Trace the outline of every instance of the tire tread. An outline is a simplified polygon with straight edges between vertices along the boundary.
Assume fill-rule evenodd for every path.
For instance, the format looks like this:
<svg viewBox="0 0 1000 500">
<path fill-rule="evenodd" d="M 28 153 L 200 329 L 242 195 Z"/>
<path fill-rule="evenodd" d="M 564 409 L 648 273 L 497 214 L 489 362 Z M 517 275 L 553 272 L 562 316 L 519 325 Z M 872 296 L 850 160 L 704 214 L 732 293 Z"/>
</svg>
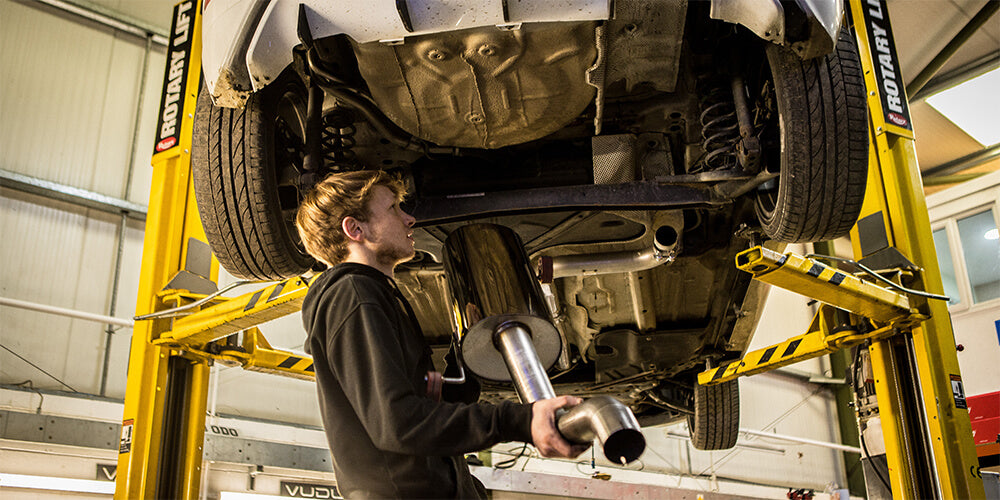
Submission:
<svg viewBox="0 0 1000 500">
<path fill-rule="evenodd" d="M 846 29 L 841 31 L 835 53 L 819 58 L 803 61 L 786 49 L 776 46 L 768 47 L 768 55 L 779 92 L 779 105 L 785 118 L 786 137 L 790 138 L 782 155 L 782 171 L 779 189 L 773 212 L 767 213 L 758 206 L 758 214 L 767 235 L 779 241 L 792 243 L 831 240 L 846 235 L 857 220 L 863 201 L 867 181 L 868 139 L 865 88 L 856 46 L 851 33 Z M 792 137 L 801 134 L 800 140 Z"/>
<path fill-rule="evenodd" d="M 739 393 L 738 379 L 711 386 L 694 385 L 694 414 L 688 417 L 688 422 L 692 445 L 698 450 L 720 450 L 732 448 L 736 443 L 738 437 L 740 416 Z"/>
<path fill-rule="evenodd" d="M 298 247 L 289 233 L 288 225 L 282 218 L 272 178 L 274 167 L 268 164 L 273 146 L 267 139 L 267 124 L 260 100 L 266 98 L 255 93 L 243 109 L 218 108 L 213 105 L 204 87 L 199 97 L 194 124 L 194 142 L 192 150 L 192 170 L 196 199 L 207 239 L 215 255 L 230 274 L 241 279 L 268 280 L 283 279 L 301 274 L 313 264 L 313 260 Z"/>
</svg>

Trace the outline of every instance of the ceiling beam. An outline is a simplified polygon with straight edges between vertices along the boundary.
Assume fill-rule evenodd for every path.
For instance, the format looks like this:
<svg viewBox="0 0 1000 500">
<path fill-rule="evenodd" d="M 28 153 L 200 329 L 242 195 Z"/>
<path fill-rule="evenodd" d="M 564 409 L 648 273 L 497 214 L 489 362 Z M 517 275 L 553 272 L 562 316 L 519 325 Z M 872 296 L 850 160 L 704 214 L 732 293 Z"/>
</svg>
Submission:
<svg viewBox="0 0 1000 500">
<path fill-rule="evenodd" d="M 929 81 L 916 93 L 909 97 L 910 103 L 924 100 L 931 96 L 1000 67 L 1000 51 L 993 51 L 947 73 L 934 77 Z"/>
<path fill-rule="evenodd" d="M 1000 157 L 1000 143 L 997 143 L 978 151 L 940 165 L 923 170 L 921 174 L 924 179 L 932 177 L 951 175 L 962 171 L 985 163 Z"/>
<path fill-rule="evenodd" d="M 1000 8 L 1000 2 L 994 1 L 988 1 L 979 11 L 931 61 L 906 87 L 906 95 L 916 95 L 958 49 Z"/>
</svg>

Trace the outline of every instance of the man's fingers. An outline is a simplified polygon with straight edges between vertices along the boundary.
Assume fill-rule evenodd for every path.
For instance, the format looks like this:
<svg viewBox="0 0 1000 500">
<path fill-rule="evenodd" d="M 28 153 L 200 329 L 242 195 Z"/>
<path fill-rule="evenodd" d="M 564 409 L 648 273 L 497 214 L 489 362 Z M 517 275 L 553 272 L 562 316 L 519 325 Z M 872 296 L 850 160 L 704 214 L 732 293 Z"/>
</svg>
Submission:
<svg viewBox="0 0 1000 500">
<path fill-rule="evenodd" d="M 573 396 L 561 396 L 555 398 L 536 401 L 534 405 L 534 413 L 532 425 L 532 433 L 534 444 L 542 456 L 552 458 L 556 457 L 573 458 L 579 455 L 590 446 L 568 442 L 558 431 L 556 420 L 556 411 L 560 409 L 571 408 L 582 403 L 583 399 Z"/>
<path fill-rule="evenodd" d="M 568 408 L 576 406 L 582 403 L 583 399 L 573 396 L 562 396 L 557 398 L 557 401 L 559 401 L 559 406 L 556 408 Z"/>
</svg>

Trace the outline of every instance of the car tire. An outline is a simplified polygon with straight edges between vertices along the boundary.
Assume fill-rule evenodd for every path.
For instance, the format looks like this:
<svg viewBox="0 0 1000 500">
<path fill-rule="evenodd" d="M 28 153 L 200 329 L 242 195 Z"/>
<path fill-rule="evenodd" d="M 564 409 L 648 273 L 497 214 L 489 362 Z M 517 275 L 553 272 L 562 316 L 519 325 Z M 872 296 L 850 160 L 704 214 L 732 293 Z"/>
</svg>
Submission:
<svg viewBox="0 0 1000 500">
<path fill-rule="evenodd" d="M 296 276 L 308 270 L 316 261 L 303 250 L 293 221 L 300 197 L 298 186 L 304 135 L 306 90 L 296 78 L 286 78 L 275 82 L 260 92 L 252 93 L 243 109 L 214 107 L 205 86 L 199 96 L 194 121 L 194 143 L 192 149 L 192 174 L 197 203 L 208 242 L 219 261 L 230 274 L 240 279 L 275 280 Z"/>
<path fill-rule="evenodd" d="M 739 428 L 740 413 L 738 380 L 733 380 L 716 385 L 704 386 L 696 383 L 694 387 L 694 412 L 687 419 L 692 445 L 698 450 L 720 450 L 732 448 L 736 444 Z"/>
<path fill-rule="evenodd" d="M 766 50 L 779 119 L 780 153 L 780 174 L 777 183 L 766 184 L 757 192 L 756 211 L 765 233 L 772 239 L 790 243 L 831 240 L 848 234 L 858 217 L 862 206 L 867 179 L 869 141 L 865 85 L 855 39 L 847 29 L 842 29 L 834 52 L 824 57 L 802 60 L 789 49 L 770 43 Z"/>
</svg>

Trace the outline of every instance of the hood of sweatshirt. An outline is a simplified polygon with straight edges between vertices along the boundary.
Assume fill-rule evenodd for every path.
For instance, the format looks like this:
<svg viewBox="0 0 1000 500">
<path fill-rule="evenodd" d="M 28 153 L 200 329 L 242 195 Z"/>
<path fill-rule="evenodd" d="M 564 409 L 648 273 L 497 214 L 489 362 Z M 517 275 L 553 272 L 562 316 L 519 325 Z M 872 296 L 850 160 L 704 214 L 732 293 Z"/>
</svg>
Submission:
<svg viewBox="0 0 1000 500">
<path fill-rule="evenodd" d="M 368 265 L 350 262 L 346 262 L 337 265 L 325 271 L 310 284 L 301 309 L 303 325 L 308 335 L 312 335 L 318 314 L 326 314 L 326 311 L 318 311 L 318 304 L 325 291 L 345 276 L 357 274 L 369 277 L 385 285 L 390 292 L 394 287 L 392 279 L 380 271 Z M 312 354 L 308 337 L 305 346 L 306 353 Z"/>
</svg>

